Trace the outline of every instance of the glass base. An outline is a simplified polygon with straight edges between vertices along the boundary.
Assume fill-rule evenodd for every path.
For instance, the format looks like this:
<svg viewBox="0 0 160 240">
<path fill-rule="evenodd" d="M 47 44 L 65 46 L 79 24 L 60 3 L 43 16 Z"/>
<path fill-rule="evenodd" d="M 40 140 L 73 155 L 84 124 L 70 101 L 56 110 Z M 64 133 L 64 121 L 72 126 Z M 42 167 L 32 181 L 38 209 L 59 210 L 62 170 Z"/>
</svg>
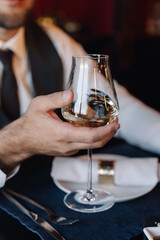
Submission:
<svg viewBox="0 0 160 240">
<path fill-rule="evenodd" d="M 68 193 L 64 198 L 64 202 L 67 207 L 73 210 L 80 212 L 88 213 L 92 213 L 101 212 L 106 210 L 110 208 L 114 205 L 115 201 L 114 196 L 108 192 L 101 190 L 97 189 L 99 190 L 94 190 L 94 192 L 92 193 L 86 193 L 86 191 L 84 190 L 80 190 L 73 192 Z"/>
</svg>

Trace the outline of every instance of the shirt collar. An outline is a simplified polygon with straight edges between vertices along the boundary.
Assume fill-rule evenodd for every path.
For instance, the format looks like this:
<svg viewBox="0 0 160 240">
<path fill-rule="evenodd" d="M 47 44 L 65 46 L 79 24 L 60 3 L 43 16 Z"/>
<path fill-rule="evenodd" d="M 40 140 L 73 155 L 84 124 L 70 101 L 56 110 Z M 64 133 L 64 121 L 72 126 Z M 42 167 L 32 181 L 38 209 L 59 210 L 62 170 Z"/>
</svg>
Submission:
<svg viewBox="0 0 160 240">
<path fill-rule="evenodd" d="M 12 50 L 17 57 L 21 59 L 22 58 L 24 57 L 25 53 L 25 44 L 24 31 L 24 27 L 21 27 L 14 37 L 13 37 L 6 42 L 4 42 L 0 40 L 0 49 L 8 49 Z"/>
</svg>

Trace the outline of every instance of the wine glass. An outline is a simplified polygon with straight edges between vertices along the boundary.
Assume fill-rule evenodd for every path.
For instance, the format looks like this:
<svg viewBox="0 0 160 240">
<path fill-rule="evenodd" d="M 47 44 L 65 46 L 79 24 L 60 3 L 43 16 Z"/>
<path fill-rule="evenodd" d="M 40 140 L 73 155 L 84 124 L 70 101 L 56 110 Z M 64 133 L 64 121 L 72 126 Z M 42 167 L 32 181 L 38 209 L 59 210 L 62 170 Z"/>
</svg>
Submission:
<svg viewBox="0 0 160 240">
<path fill-rule="evenodd" d="M 109 55 L 91 54 L 90 55 L 74 56 L 72 58 L 72 64 L 69 81 L 69 87 L 74 93 L 74 98 L 72 103 L 66 107 L 62 108 L 62 114 L 65 119 L 70 123 L 76 126 L 93 127 L 91 128 L 102 126 L 111 122 L 115 120 L 119 112 L 119 106 L 117 97 L 108 62 L 109 60 Z M 71 209 L 81 212 L 85 212 L 90 213 L 103 211 L 112 207 L 115 201 L 114 196 L 110 193 L 106 191 L 99 189 L 92 189 L 92 150 L 88 148 L 88 177 L 87 190 L 78 190 L 70 193 L 66 195 L 64 199 L 64 203 Z"/>
</svg>

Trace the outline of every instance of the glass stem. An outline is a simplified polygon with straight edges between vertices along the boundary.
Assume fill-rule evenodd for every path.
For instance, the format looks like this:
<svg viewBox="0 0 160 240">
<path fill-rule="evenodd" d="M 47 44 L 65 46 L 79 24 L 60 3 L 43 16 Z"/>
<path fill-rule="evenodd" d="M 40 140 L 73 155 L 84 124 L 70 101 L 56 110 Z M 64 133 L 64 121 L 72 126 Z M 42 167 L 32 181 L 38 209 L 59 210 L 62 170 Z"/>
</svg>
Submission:
<svg viewBox="0 0 160 240">
<path fill-rule="evenodd" d="M 88 174 L 87 189 L 87 193 L 92 193 L 92 149 L 88 149 L 87 152 L 88 150 Z"/>
<path fill-rule="evenodd" d="M 85 197 L 84 195 L 85 200 L 90 201 L 96 200 L 95 199 L 95 195 L 93 194 L 92 183 L 92 149 L 88 149 L 87 152 L 88 150 L 88 176 L 87 187 L 87 191 Z"/>
</svg>

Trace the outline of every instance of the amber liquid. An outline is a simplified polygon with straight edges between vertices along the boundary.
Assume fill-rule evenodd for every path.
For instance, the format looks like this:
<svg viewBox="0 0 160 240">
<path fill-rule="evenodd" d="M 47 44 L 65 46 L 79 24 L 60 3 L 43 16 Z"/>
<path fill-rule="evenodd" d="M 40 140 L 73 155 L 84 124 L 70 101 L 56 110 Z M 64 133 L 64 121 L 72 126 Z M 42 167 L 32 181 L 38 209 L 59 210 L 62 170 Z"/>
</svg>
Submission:
<svg viewBox="0 0 160 240">
<path fill-rule="evenodd" d="M 88 104 L 86 107 L 86 114 L 76 113 L 74 111 L 74 103 L 73 103 L 66 107 L 62 110 L 63 117 L 70 123 L 76 126 L 81 127 L 97 127 L 102 126 L 108 123 L 113 121 L 119 113 L 118 108 L 108 96 L 105 96 L 97 94 L 93 94 L 88 97 Z"/>
</svg>

